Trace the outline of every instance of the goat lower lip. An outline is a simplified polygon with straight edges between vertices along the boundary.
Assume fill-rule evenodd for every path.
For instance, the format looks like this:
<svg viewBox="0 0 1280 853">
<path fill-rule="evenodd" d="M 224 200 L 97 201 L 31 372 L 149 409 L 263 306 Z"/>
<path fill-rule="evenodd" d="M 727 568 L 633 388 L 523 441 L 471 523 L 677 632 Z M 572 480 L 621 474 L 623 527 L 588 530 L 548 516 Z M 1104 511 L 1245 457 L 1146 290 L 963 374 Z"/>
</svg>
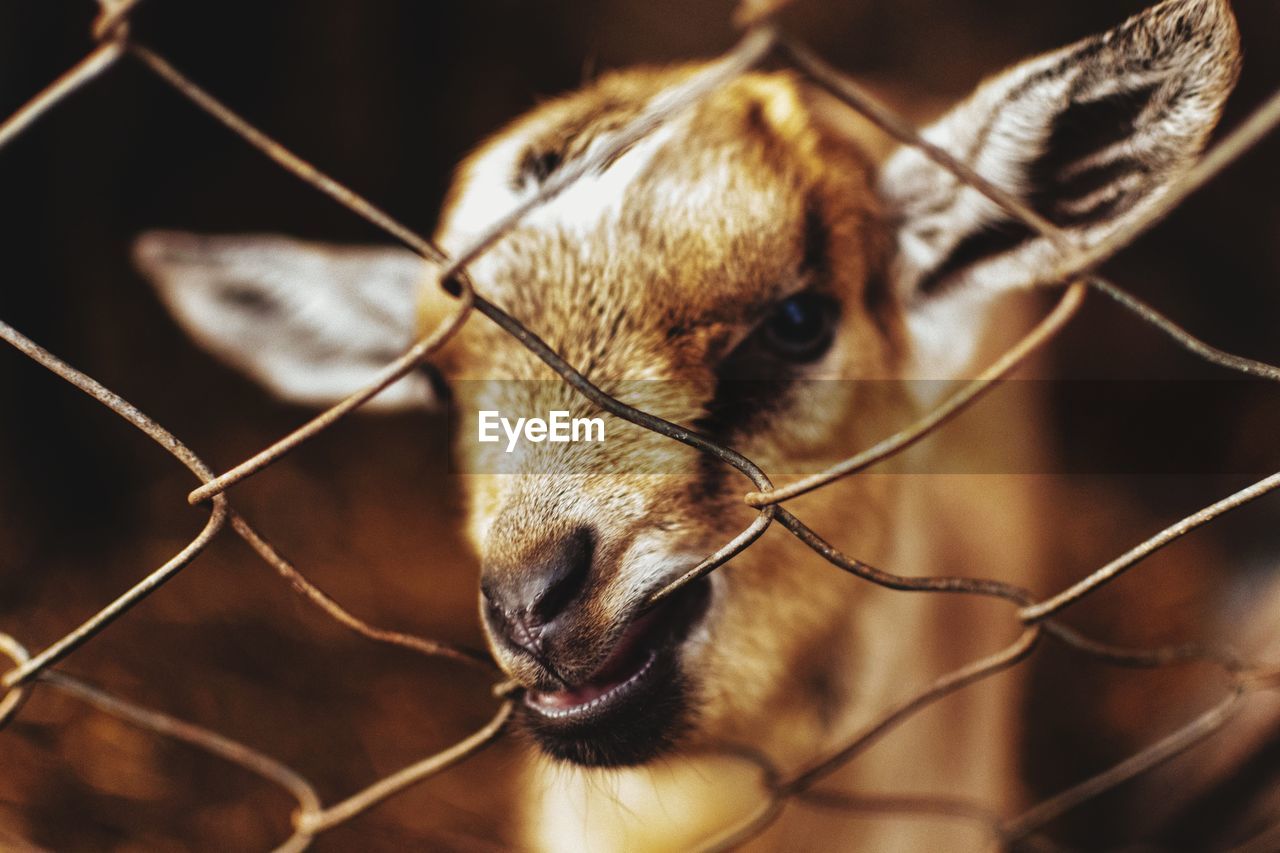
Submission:
<svg viewBox="0 0 1280 853">
<path fill-rule="evenodd" d="M 553 692 L 530 692 L 526 702 L 544 716 L 554 719 L 567 718 L 587 714 L 624 695 L 645 679 L 653 669 L 657 658 L 657 651 L 651 650 L 637 669 L 621 681 L 614 683 L 590 683 L 563 691 Z"/>
<path fill-rule="evenodd" d="M 705 610 L 709 589 L 703 582 L 698 582 L 667 603 L 645 614 L 630 625 L 607 660 L 588 681 L 559 691 L 531 691 L 526 694 L 526 704 L 545 717 L 563 719 L 586 715 L 624 698 L 653 674 L 660 654 L 684 639 Z"/>
</svg>

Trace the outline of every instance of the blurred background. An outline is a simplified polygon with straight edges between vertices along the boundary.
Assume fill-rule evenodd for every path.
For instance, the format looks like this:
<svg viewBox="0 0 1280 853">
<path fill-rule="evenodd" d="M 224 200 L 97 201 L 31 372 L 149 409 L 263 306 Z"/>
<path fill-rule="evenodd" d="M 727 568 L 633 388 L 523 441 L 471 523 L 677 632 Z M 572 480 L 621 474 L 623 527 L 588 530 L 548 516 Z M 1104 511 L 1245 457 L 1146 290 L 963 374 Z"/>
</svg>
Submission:
<svg viewBox="0 0 1280 853">
<path fill-rule="evenodd" d="M 612 67 L 712 56 L 735 41 L 725 0 L 482 0 L 426 3 L 409 0 L 230 0 L 201 4 L 148 0 L 136 11 L 133 33 L 262 129 L 421 232 L 430 232 L 454 165 L 477 142 L 532 105 Z M 314 239 L 386 242 L 380 233 L 273 165 L 140 68 L 125 60 L 0 152 L 0 212 L 5 260 L 0 317 L 135 403 L 222 471 L 304 421 L 309 412 L 278 404 L 184 340 L 127 261 L 131 238 L 148 227 L 284 232 Z M 195 564 L 63 665 L 134 700 L 243 740 L 301 770 L 330 802 L 464 736 L 493 709 L 485 680 L 460 668 L 360 641 L 306 605 L 233 535 L 223 535 Z M 14 352 L 0 351 L 0 628 L 37 649 L 56 639 L 181 548 L 205 522 L 205 512 L 185 506 L 190 474 L 127 425 Z M 461 539 L 457 486 L 449 472 L 443 417 L 354 417 L 236 490 L 236 503 L 317 584 L 373 624 L 477 645 L 474 564 Z M 39 690 L 0 741 L 0 849 L 20 838 L 57 850 L 264 849 L 286 836 L 290 800 L 236 768 L 125 725 L 48 690 Z M 1124 422 L 1107 429 L 1068 396 L 1056 404 L 1054 440 L 1067 461 L 1072 508 L 1060 521 L 1078 575 L 1170 522 L 1277 467 L 1277 395 L 1245 395 L 1249 403 L 1218 408 L 1215 396 L 1142 400 L 1141 383 L 1127 382 Z M 982 77 L 1020 58 L 1107 28 L 1145 4 L 1131 0 L 895 0 L 799 0 L 788 26 L 840 67 L 873 82 L 908 111 L 962 97 Z M 1280 362 L 1280 138 L 1271 137 L 1110 266 L 1112 277 L 1224 349 Z M 1157 675 L 1132 676 L 1136 691 L 1104 712 L 1131 725 L 1087 726 L 1110 672 L 1047 652 L 1036 666 L 1040 700 L 1029 707 L 1029 776 L 1040 793 L 1055 791 L 1150 739 L 1153 719 L 1184 719 L 1205 705 Z M 506 743 L 322 836 L 316 849 L 483 849 L 515 843 L 505 816 L 520 747 Z M 89 50 L 93 3 L 0 0 L 0 114 L 9 114 Z M 1222 380 L 1222 376 L 1097 297 L 1048 355 L 1070 377 Z M 1278 567 L 1280 512 L 1273 498 L 1209 527 L 1170 558 L 1209 567 L 1220 587 Z M 1246 70 L 1223 125 L 1230 128 L 1280 83 L 1280 4 L 1240 0 Z M 1058 828 L 1065 838 L 1088 848 L 1101 844 L 1126 810 L 1123 790 Z M 1186 584 L 1153 605 L 1177 613 L 1149 634 L 1177 640 L 1192 623 L 1201 588 Z M 1123 584 L 1078 614 L 1079 625 L 1106 625 L 1123 597 Z M 1175 443 L 1198 467 L 1125 466 L 1125 459 L 1157 460 Z M 1249 772 L 1263 780 L 1280 766 L 1274 746 Z M 1186 817 L 1174 837 L 1194 846 L 1197 821 Z"/>
</svg>

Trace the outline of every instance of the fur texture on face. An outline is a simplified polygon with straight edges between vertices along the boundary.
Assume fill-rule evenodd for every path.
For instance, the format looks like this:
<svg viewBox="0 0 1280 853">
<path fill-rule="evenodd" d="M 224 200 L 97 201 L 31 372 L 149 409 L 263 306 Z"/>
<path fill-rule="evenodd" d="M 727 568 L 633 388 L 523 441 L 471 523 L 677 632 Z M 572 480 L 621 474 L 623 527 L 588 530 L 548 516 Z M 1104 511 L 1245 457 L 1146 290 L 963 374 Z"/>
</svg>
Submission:
<svg viewBox="0 0 1280 853">
<path fill-rule="evenodd" d="M 787 74 L 747 76 L 627 151 L 599 175 L 589 176 L 533 215 L 472 267 L 475 286 L 545 339 L 599 386 L 638 408 L 695 428 L 781 470 L 813 469 L 849 452 L 891 416 L 881 399 L 858 424 L 844 418 L 865 393 L 849 380 L 893 376 L 904 352 L 900 317 L 884 289 L 887 236 L 872 186 L 872 166 L 856 145 L 825 136 L 798 82 Z M 498 475 L 471 477 L 473 532 L 490 577 L 539 571 L 539 550 L 581 528 L 591 529 L 594 551 L 589 580 L 544 645 L 542 662 L 490 632 L 494 652 L 514 677 L 539 690 L 586 681 L 602 666 L 646 597 L 683 573 L 751 522 L 739 496 L 751 484 L 735 472 L 681 445 L 610 418 L 605 448 L 542 445 Z M 552 752 L 594 764 L 644 762 L 677 744 L 692 746 L 725 734 L 732 720 L 754 725 L 760 708 L 777 706 L 800 674 L 796 657 L 826 641 L 850 610 L 840 579 L 798 568 L 816 559 L 780 543 L 743 556 L 714 580 L 706 608 L 665 675 L 672 689 L 646 698 L 642 720 L 669 715 L 670 726 L 653 726 L 650 744 L 614 749 L 596 724 L 585 745 L 564 747 L 535 717 L 534 729 Z M 664 88 L 690 73 L 675 69 L 614 75 L 521 121 L 465 165 L 440 235 L 454 249 L 536 189 L 550 167 L 592 150 Z M 464 410 L 597 414 L 500 329 L 478 324 L 468 327 L 444 358 Z M 797 364 L 769 349 L 765 328 L 779 305 L 801 293 L 830 317 L 832 344 L 816 357 Z M 475 471 L 495 470 L 503 451 L 472 445 Z M 847 502 L 884 505 L 861 483 L 844 491 Z M 869 382 L 865 395 L 885 396 Z"/>
<path fill-rule="evenodd" d="M 674 118 L 533 213 L 468 267 L 477 289 L 540 336 L 599 387 L 634 406 L 699 431 L 742 451 L 781 481 L 845 458 L 907 422 L 923 397 L 904 379 L 962 377 L 999 324 L 1001 296 L 1029 286 L 1060 260 L 1055 249 L 911 148 L 874 164 L 868 133 L 790 73 L 749 73 Z M 1004 637 L 1001 621 L 932 596 L 887 595 L 843 574 L 776 529 L 705 581 L 649 613 L 644 601 L 744 528 L 755 516 L 740 500 L 750 484 L 724 463 L 608 416 L 606 443 L 530 445 L 517 454 L 464 438 L 457 449 L 468 482 L 470 533 L 482 562 L 481 613 L 494 655 L 527 691 L 524 721 L 546 755 L 575 767 L 646 765 L 725 742 L 748 743 L 787 767 L 825 748 L 926 677 L 989 651 Z M 1148 210 L 1197 156 L 1235 80 L 1239 62 L 1235 23 L 1224 0 L 1168 0 L 1106 34 L 1033 59 L 991 79 L 925 134 L 1089 246 Z M 196 338 L 286 396 L 313 402 L 355 390 L 395 350 L 454 310 L 421 262 L 397 250 L 337 249 L 272 238 L 208 238 L 156 233 L 140 241 L 137 259 Z M 1032 485 L 899 476 L 889 473 L 843 480 L 788 507 L 842 547 L 907 573 L 1000 576 L 1035 586 Z M 692 67 L 622 71 L 532 111 L 480 148 L 459 171 L 437 239 L 455 252 L 568 164 L 597 150 L 665 88 L 693 74 Z M 552 846 L 680 846 L 723 817 L 723 790 L 698 789 L 696 814 L 677 830 L 653 815 L 657 777 L 576 773 L 544 773 L 543 838 Z M 1018 686 L 1008 679 L 955 705 L 954 719 L 858 765 L 864 778 L 901 775 L 1008 799 L 1014 789 L 1010 745 L 991 734 L 1012 730 Z M 576 417 L 602 416 L 510 336 L 475 317 L 436 359 L 464 419 L 483 409 L 530 417 L 561 409 Z M 414 405 L 433 395 L 417 376 L 376 398 L 385 406 Z M 691 758 L 668 774 L 682 804 L 703 767 Z M 617 802 L 590 794 L 599 779 L 611 779 Z M 579 800 L 593 804 L 594 816 L 569 817 Z M 945 437 L 925 450 L 944 454 Z"/>
</svg>

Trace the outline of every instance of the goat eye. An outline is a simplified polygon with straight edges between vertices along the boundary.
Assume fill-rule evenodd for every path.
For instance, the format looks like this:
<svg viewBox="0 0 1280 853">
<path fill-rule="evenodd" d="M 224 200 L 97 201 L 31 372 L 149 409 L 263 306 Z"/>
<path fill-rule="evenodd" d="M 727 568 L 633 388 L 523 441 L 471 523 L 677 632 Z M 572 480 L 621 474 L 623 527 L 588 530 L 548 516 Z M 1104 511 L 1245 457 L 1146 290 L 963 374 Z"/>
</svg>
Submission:
<svg viewBox="0 0 1280 853">
<path fill-rule="evenodd" d="M 801 293 L 790 297 L 779 303 L 761 328 L 763 342 L 779 356 L 793 362 L 804 363 L 813 361 L 825 354 L 833 342 L 835 321 L 838 306 L 834 299 L 813 293 Z"/>
</svg>

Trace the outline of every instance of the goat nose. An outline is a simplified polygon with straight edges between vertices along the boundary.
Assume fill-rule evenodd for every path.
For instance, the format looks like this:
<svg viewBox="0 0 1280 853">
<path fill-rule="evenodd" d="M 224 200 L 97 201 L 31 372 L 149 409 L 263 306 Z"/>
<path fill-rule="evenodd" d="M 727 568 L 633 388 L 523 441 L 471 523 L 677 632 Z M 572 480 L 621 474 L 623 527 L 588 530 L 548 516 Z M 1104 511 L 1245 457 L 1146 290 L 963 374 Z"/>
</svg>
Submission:
<svg viewBox="0 0 1280 853">
<path fill-rule="evenodd" d="M 492 626 L 508 640 L 540 656 L 543 640 L 548 628 L 585 587 L 590 571 L 596 539 L 589 529 L 580 526 L 567 535 L 543 542 L 517 565 L 496 561 L 487 561 L 482 571 L 481 587 L 486 606 L 486 614 Z"/>
</svg>

